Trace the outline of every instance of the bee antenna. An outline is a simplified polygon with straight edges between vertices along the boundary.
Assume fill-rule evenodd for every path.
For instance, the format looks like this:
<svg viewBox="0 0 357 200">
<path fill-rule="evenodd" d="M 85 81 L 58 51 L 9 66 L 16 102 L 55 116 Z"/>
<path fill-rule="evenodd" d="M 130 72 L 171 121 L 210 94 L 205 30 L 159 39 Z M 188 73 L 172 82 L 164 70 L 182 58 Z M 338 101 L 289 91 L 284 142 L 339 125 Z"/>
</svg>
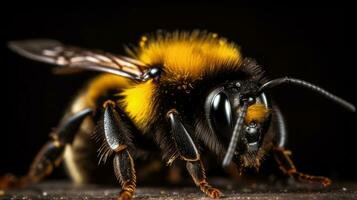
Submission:
<svg viewBox="0 0 357 200">
<path fill-rule="evenodd" d="M 259 88 L 258 93 L 259 94 L 266 90 L 285 83 L 290 84 L 301 86 L 305 88 L 309 89 L 320 94 L 325 97 L 346 108 L 347 109 L 352 112 L 353 112 L 357 111 L 354 105 L 339 97 L 335 95 L 334 95 L 318 86 L 315 85 L 306 81 L 305 81 L 298 79 L 286 77 L 282 77 L 284 78 L 279 78 L 271 80 L 264 84 Z"/>
<path fill-rule="evenodd" d="M 234 153 L 236 149 L 237 143 L 242 131 L 243 124 L 246 114 L 248 106 L 248 102 L 246 101 L 244 101 L 240 111 L 238 114 L 238 117 L 235 125 L 233 131 L 229 146 L 224 158 L 222 165 L 224 168 L 228 166 L 230 164 L 233 157 Z"/>
</svg>

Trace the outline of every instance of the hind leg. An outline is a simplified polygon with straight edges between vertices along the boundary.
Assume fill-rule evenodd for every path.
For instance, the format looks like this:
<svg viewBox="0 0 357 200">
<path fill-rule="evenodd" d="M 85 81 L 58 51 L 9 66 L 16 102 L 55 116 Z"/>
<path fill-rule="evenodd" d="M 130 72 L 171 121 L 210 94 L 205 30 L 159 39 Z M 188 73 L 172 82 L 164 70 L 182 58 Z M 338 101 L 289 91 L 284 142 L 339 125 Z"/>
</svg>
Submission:
<svg viewBox="0 0 357 200">
<path fill-rule="evenodd" d="M 85 109 L 64 120 L 53 133 L 50 134 L 50 141 L 46 143 L 38 153 L 35 158 L 29 169 L 28 173 L 24 176 L 17 178 L 12 175 L 7 175 L 0 178 L 0 189 L 6 189 L 16 187 L 24 187 L 30 184 L 36 183 L 43 179 L 51 173 L 55 167 L 59 166 L 62 161 L 63 154 L 66 144 L 71 144 L 76 133 L 81 124 L 85 118 L 93 113 L 92 109 Z"/>
</svg>

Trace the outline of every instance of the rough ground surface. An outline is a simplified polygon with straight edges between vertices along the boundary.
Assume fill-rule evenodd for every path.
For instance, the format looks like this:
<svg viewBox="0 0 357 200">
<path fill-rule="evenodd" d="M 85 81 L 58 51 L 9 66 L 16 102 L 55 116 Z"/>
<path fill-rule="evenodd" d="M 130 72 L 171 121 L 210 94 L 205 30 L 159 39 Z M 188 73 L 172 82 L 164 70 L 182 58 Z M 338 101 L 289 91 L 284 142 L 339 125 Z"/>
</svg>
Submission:
<svg viewBox="0 0 357 200">
<path fill-rule="evenodd" d="M 278 200 L 287 199 L 292 200 L 323 199 L 357 199 L 357 183 L 335 183 L 331 186 L 327 188 L 309 184 L 292 184 L 283 186 L 278 184 L 274 186 L 264 183 L 252 183 L 232 186 L 232 184 L 223 180 L 217 180 L 215 185 L 218 185 L 224 194 L 222 199 L 229 200 L 252 200 L 269 199 Z M 60 182 L 47 182 L 33 186 L 27 189 L 4 191 L 0 191 L 0 199 L 19 199 L 23 200 L 30 199 L 51 199 L 55 200 L 76 199 L 82 200 L 101 199 L 117 199 L 119 189 L 115 187 L 107 187 L 90 185 L 86 186 L 76 186 L 68 182 Z M 152 187 L 143 186 L 139 187 L 134 197 L 139 200 L 143 199 L 156 200 L 201 199 L 199 200 L 210 199 L 194 187 L 178 187 L 176 188 Z"/>
</svg>

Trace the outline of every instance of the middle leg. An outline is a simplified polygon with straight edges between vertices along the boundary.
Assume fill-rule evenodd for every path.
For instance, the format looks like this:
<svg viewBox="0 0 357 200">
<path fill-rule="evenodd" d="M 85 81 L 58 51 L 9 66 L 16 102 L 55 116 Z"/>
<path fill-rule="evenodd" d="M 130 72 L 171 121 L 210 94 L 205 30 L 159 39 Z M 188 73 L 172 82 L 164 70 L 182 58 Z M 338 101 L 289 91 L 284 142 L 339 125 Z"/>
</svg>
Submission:
<svg viewBox="0 0 357 200">
<path fill-rule="evenodd" d="M 134 166 L 134 162 L 129 149 L 131 145 L 130 136 L 130 131 L 128 127 L 120 115 L 117 111 L 115 103 L 109 100 L 104 103 L 104 127 L 105 144 L 109 149 L 110 152 L 115 154 L 113 162 L 115 175 L 120 182 L 122 187 L 119 198 L 121 200 L 128 200 L 132 199 L 134 193 L 136 188 L 136 174 Z M 109 151 L 103 151 L 104 154 Z"/>
<path fill-rule="evenodd" d="M 219 198 L 221 194 L 219 190 L 209 185 L 205 174 L 205 170 L 202 162 L 200 158 L 200 155 L 190 135 L 181 120 L 178 113 L 174 108 L 167 113 L 167 118 L 170 124 L 172 137 L 175 143 L 180 158 L 186 161 L 186 167 L 194 182 L 201 190 L 201 191 L 205 193 L 212 198 Z"/>
</svg>

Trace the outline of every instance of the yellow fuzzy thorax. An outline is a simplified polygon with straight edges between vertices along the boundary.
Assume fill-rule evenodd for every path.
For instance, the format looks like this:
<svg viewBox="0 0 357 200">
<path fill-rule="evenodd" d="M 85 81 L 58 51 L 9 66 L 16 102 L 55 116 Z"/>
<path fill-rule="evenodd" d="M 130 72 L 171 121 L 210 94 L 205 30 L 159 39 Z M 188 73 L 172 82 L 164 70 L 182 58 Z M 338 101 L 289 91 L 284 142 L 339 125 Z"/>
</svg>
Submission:
<svg viewBox="0 0 357 200">
<path fill-rule="evenodd" d="M 239 63 L 241 62 L 241 55 L 237 46 L 233 43 L 228 42 L 225 38 L 220 38 L 214 33 L 208 33 L 196 31 L 191 32 L 178 32 L 159 34 L 150 38 L 143 36 L 139 44 L 139 48 L 136 53 L 137 58 L 141 61 L 149 65 L 162 65 L 163 68 L 167 77 L 162 78 L 176 81 L 186 79 L 193 80 L 202 78 L 203 74 L 212 71 L 216 71 L 226 67 L 239 67 Z"/>
<path fill-rule="evenodd" d="M 191 32 L 178 32 L 159 34 L 152 37 L 143 36 L 136 51 L 134 57 L 149 66 L 159 66 L 165 71 L 160 80 L 180 84 L 184 87 L 192 81 L 202 79 L 205 73 L 213 72 L 227 68 L 239 67 L 241 60 L 241 55 L 237 46 L 233 43 L 228 42 L 226 39 L 218 37 L 217 34 L 195 31 Z M 143 130 L 150 121 L 156 110 L 155 105 L 157 84 L 151 81 L 125 89 L 121 94 L 124 98 L 121 102 L 126 111 L 138 127 Z"/>
<path fill-rule="evenodd" d="M 188 84 L 192 88 L 191 82 L 204 78 L 204 75 L 211 72 L 214 73 L 221 70 L 239 68 L 242 59 L 238 47 L 233 43 L 229 42 L 224 38 L 217 37 L 218 34 L 195 31 L 191 32 L 178 32 L 159 34 L 151 37 L 143 36 L 137 49 L 130 54 L 148 66 L 154 66 L 162 68 L 164 72 L 160 79 L 161 82 L 177 84 L 179 88 L 186 88 Z M 144 83 L 136 83 L 124 78 L 112 75 L 103 75 L 94 80 L 90 86 L 88 92 L 89 99 L 95 99 L 99 97 L 100 93 L 105 88 L 116 87 L 122 91 L 118 94 L 122 97 L 118 104 L 128 115 L 139 129 L 143 131 L 152 120 L 157 113 L 156 103 L 158 84 L 152 81 L 148 81 Z"/>
</svg>

